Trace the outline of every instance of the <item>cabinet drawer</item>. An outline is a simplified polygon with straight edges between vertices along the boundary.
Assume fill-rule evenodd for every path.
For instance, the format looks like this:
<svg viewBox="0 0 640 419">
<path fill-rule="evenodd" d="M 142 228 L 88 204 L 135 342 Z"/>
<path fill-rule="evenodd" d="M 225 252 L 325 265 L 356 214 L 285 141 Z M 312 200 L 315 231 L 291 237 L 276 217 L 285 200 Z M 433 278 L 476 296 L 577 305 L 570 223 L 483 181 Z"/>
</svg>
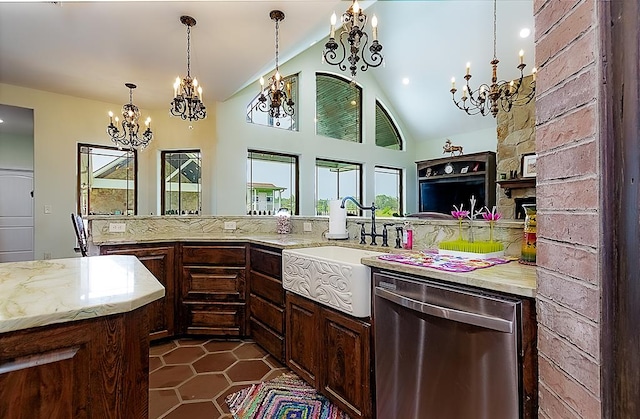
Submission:
<svg viewBox="0 0 640 419">
<path fill-rule="evenodd" d="M 245 305 L 241 303 L 235 304 L 213 304 L 191 303 L 183 303 L 185 332 L 188 334 L 203 334 L 221 336 L 243 336 L 245 333 L 244 327 L 245 321 Z"/>
<path fill-rule="evenodd" d="M 213 265 L 236 266 L 245 266 L 246 260 L 246 245 L 224 245 L 208 246 L 182 245 L 182 260 L 183 264 L 206 264 Z"/>
<path fill-rule="evenodd" d="M 268 352 L 277 359 L 284 364 L 285 362 L 285 344 L 283 336 L 277 334 L 271 329 L 255 319 L 251 317 L 250 322 L 251 330 L 253 339 Z"/>
<path fill-rule="evenodd" d="M 251 275 L 251 292 L 256 294 L 278 306 L 284 307 L 285 296 L 285 292 L 281 281 L 272 278 L 252 270 Z"/>
<path fill-rule="evenodd" d="M 230 268 L 197 266 L 183 267 L 182 280 L 182 298 L 189 300 L 198 300 L 200 299 L 222 301 L 235 301 L 237 302 L 245 300 L 245 270 L 242 268 Z"/>
<path fill-rule="evenodd" d="M 251 316 L 259 320 L 279 334 L 283 334 L 284 330 L 284 309 L 276 306 L 260 297 L 252 293 L 250 301 L 250 308 Z"/>
<path fill-rule="evenodd" d="M 277 279 L 281 279 L 282 259 L 281 252 L 274 250 L 269 250 L 257 247 L 252 247 L 250 251 L 251 269 L 265 275 L 273 277 Z"/>
</svg>

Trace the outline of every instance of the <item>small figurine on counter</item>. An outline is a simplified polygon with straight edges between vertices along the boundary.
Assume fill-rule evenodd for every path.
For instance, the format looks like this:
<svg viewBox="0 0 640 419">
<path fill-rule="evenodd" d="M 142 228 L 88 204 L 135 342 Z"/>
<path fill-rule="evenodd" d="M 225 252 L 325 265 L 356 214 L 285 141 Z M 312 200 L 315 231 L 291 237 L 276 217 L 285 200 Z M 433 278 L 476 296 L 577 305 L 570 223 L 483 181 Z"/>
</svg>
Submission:
<svg viewBox="0 0 640 419">
<path fill-rule="evenodd" d="M 459 156 L 463 154 L 463 146 L 453 145 L 450 139 L 446 139 L 445 145 L 443 147 L 443 154 L 447 153 L 447 152 L 451 153 L 451 156 L 455 156 L 455 152 L 457 151 Z"/>
</svg>

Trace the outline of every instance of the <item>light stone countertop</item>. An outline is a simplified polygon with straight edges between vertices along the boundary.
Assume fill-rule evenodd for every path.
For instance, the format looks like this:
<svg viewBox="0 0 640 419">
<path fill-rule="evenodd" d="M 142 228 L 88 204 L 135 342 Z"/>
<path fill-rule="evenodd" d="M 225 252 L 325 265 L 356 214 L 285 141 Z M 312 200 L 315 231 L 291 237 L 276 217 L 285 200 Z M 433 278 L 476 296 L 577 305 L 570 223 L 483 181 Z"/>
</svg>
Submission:
<svg viewBox="0 0 640 419">
<path fill-rule="evenodd" d="M 53 324 L 93 318 L 132 311 L 164 296 L 166 290 L 136 257 L 115 255 L 62 259 L 0 263 L 0 333 L 20 330 Z"/>
<path fill-rule="evenodd" d="M 368 266 L 396 272 L 410 274 L 422 277 L 426 279 L 434 279 L 458 284 L 467 285 L 500 292 L 532 298 L 536 297 L 537 282 L 536 267 L 522 264 L 515 261 L 486 268 L 482 268 L 469 272 L 457 273 L 389 261 L 373 257 L 362 259 L 361 263 Z"/>
</svg>

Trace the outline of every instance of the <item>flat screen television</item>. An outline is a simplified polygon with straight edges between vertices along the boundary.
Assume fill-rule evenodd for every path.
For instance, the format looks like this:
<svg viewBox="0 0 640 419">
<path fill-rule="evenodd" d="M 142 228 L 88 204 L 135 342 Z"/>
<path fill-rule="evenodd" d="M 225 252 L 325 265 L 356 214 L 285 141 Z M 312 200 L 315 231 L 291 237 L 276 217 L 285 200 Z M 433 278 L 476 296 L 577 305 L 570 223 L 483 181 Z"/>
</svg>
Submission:
<svg viewBox="0 0 640 419">
<path fill-rule="evenodd" d="M 421 180 L 419 184 L 419 204 L 420 212 L 435 212 L 447 214 L 454 210 L 453 205 L 459 206 L 464 203 L 464 209 L 468 210 L 470 207 L 470 201 L 472 194 L 476 200 L 476 210 L 478 210 L 486 205 L 485 188 L 485 184 L 484 175 L 476 178 L 472 177 L 465 177 L 464 180 L 447 178 L 441 179 Z"/>
</svg>

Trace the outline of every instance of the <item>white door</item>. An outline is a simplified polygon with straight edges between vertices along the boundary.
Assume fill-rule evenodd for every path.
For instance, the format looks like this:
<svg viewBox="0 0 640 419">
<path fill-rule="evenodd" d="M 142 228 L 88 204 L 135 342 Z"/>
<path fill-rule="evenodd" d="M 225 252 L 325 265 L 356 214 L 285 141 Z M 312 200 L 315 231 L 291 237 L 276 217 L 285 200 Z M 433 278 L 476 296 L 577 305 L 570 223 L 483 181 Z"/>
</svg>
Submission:
<svg viewBox="0 0 640 419">
<path fill-rule="evenodd" d="M 0 169 L 0 262 L 34 260 L 34 240 L 33 199 L 32 195 L 33 187 L 33 172 L 24 170 L 14 170 Z"/>
</svg>

